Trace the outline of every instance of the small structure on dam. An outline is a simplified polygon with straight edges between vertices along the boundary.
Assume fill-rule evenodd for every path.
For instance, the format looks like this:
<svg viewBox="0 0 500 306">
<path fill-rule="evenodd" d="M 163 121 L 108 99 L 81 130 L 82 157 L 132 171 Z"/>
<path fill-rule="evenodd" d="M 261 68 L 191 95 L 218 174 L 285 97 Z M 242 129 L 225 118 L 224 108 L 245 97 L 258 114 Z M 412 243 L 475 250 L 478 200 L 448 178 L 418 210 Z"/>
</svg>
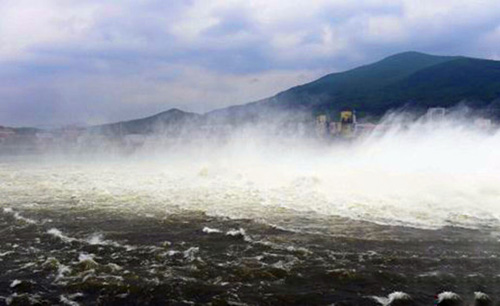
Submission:
<svg viewBox="0 0 500 306">
<path fill-rule="evenodd" d="M 339 121 L 333 121 L 329 116 L 325 114 L 321 114 L 316 117 L 316 135 L 321 138 L 328 137 L 342 138 L 347 139 L 356 136 L 357 126 L 356 114 L 354 110 L 344 110 L 340 112 L 340 116 Z"/>
<path fill-rule="evenodd" d="M 358 123 L 355 110 L 346 110 L 340 111 L 338 121 L 332 120 L 329 114 L 320 114 L 316 116 L 316 122 L 315 129 L 317 138 L 329 139 L 349 139 L 368 134 L 375 131 L 382 132 L 386 131 L 391 128 L 391 122 L 384 122 L 374 123 L 366 122 Z M 488 132 L 494 132 L 498 127 L 498 123 L 488 118 L 470 115 L 462 119 L 470 129 L 479 129 Z M 452 119 L 453 113 L 449 110 L 442 107 L 430 107 L 420 118 L 425 123 L 438 123 L 451 117 Z M 412 121 L 410 120 L 402 125 L 407 127 Z"/>
</svg>

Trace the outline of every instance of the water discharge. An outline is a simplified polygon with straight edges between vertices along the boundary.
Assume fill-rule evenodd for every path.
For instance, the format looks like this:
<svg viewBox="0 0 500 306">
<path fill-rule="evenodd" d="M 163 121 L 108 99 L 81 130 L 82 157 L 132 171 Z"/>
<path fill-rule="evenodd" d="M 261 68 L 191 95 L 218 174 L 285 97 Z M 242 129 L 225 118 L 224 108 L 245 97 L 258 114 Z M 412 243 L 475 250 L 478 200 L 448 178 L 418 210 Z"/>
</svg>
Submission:
<svg viewBox="0 0 500 306">
<path fill-rule="evenodd" d="M 0 163 L 0 233 L 5 237 L 0 249 L 0 265 L 6 272 L 0 276 L 0 285 L 10 288 L 0 292 L 6 300 L 22 298 L 54 300 L 54 296 L 40 289 L 50 287 L 61 302 L 71 303 L 78 298 L 87 303 L 99 298 L 113 305 L 128 298 L 146 303 L 206 303 L 220 300 L 251 304 L 300 304 L 313 298 L 315 304 L 351 300 L 357 305 L 359 297 L 384 296 L 404 288 L 413 295 L 432 296 L 440 291 L 455 290 L 461 293 L 480 291 L 497 294 L 495 287 L 500 282 L 498 238 L 500 234 L 500 135 L 498 129 L 480 129 L 462 117 L 430 122 L 422 119 L 409 121 L 390 115 L 375 131 L 351 141 L 334 141 L 274 133 L 258 128 L 238 130 L 222 141 L 198 138 L 180 141 L 168 146 L 158 145 L 158 137 L 153 138 L 132 154 L 49 154 L 38 156 L 1 157 Z"/>
<path fill-rule="evenodd" d="M 101 206 L 110 209 L 129 210 L 153 214 L 157 210 L 181 209 L 203 211 L 211 215 L 262 220 L 279 218 L 282 208 L 300 214 L 304 212 L 345 217 L 373 222 L 427 228 L 438 228 L 446 225 L 471 227 L 484 226 L 498 226 L 500 219 L 500 132 L 491 130 L 485 131 L 456 120 L 433 122 L 418 121 L 407 124 L 393 118 L 372 134 L 352 142 L 326 144 L 316 141 L 266 136 L 263 132 L 254 130 L 233 135 L 230 141 L 216 145 L 206 141 L 194 142 L 168 149 L 146 148 L 128 157 L 73 158 L 61 156 L 30 160 L 21 159 L 0 164 L 0 192 L 5 195 L 0 201 L 1 206 L 19 208 L 41 202 L 53 205 Z"/>
</svg>

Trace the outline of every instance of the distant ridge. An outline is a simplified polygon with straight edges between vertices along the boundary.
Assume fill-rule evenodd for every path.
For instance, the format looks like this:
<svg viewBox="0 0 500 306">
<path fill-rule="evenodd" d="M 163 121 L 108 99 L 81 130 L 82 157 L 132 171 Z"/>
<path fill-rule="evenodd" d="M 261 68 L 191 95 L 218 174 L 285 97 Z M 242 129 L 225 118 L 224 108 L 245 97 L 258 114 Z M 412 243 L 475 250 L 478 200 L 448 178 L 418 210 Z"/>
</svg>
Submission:
<svg viewBox="0 0 500 306">
<path fill-rule="evenodd" d="M 283 111 L 292 112 L 300 112 L 309 114 L 328 113 L 334 115 L 344 108 L 355 108 L 360 116 L 381 116 L 389 110 L 405 107 L 416 110 L 424 110 L 430 107 L 450 107 L 462 102 L 472 108 L 486 110 L 490 116 L 500 118 L 500 61 L 480 59 L 458 56 L 437 56 L 413 51 L 409 51 L 387 57 L 377 62 L 342 72 L 329 74 L 312 82 L 291 88 L 272 97 L 250 103 L 220 109 L 201 115 L 173 109 L 145 118 L 91 127 L 90 131 L 117 134 L 121 133 L 134 134 L 152 133 L 159 129 L 171 129 L 193 121 L 197 124 L 236 124 L 265 118 Z"/>
<path fill-rule="evenodd" d="M 167 111 L 156 114 L 155 115 L 139 119 L 95 126 L 89 128 L 88 131 L 111 135 L 128 134 L 149 134 L 157 132 L 163 132 L 166 130 L 175 130 L 186 124 L 191 120 L 199 119 L 201 115 L 193 113 L 185 112 L 175 108 L 174 108 Z"/>
<path fill-rule="evenodd" d="M 379 116 L 391 109 L 406 107 L 417 109 L 424 109 L 430 107 L 450 107 L 462 102 L 473 108 L 485 108 L 489 110 L 492 116 L 500 117 L 500 61 L 470 58 L 461 56 L 437 56 L 411 51 L 390 56 L 378 62 L 343 72 L 329 74 L 315 81 L 289 89 L 269 98 L 256 102 L 215 111 L 213 113 L 230 113 L 234 115 L 241 115 L 248 112 L 257 112 L 262 106 L 291 110 L 306 110 L 314 113 L 321 112 L 335 113 L 344 108 L 354 108 L 358 110 L 358 115 L 371 115 Z"/>
</svg>

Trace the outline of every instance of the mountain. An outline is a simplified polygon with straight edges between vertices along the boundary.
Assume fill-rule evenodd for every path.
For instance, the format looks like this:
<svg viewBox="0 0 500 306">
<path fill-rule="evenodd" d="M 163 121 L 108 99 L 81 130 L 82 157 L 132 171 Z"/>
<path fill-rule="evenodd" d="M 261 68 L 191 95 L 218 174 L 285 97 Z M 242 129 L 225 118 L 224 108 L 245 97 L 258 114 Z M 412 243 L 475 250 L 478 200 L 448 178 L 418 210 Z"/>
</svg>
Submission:
<svg viewBox="0 0 500 306">
<path fill-rule="evenodd" d="M 157 114 L 149 117 L 133 120 L 101 125 L 91 127 L 86 130 L 92 133 L 98 133 L 106 135 L 145 134 L 149 134 L 157 132 L 165 133 L 166 132 L 178 133 L 184 126 L 196 120 L 200 119 L 201 115 L 182 111 L 177 109 L 170 109 L 170 110 L 163 112 Z"/>
<path fill-rule="evenodd" d="M 500 118 L 500 61 L 487 60 L 457 56 L 437 56 L 416 52 L 405 52 L 388 57 L 378 62 L 343 72 L 329 74 L 315 81 L 288 89 L 272 97 L 246 104 L 233 106 L 217 110 L 201 115 L 173 109 L 145 118 L 91 127 L 89 131 L 112 135 L 135 134 L 147 134 L 160 131 L 176 133 L 187 127 L 226 125 L 235 125 L 271 119 L 284 115 L 289 121 L 301 121 L 310 120 L 314 114 L 328 113 L 334 116 L 347 107 L 355 109 L 359 117 L 369 116 L 380 117 L 389 110 L 404 108 L 423 111 L 430 107 L 451 107 L 459 103 L 464 103 L 471 108 L 487 110 L 492 117 Z"/>
<path fill-rule="evenodd" d="M 417 109 L 425 109 L 429 107 L 450 107 L 464 101 L 472 108 L 484 108 L 489 106 L 496 116 L 500 115 L 500 61 L 470 58 L 459 56 L 437 56 L 414 52 L 405 52 L 388 57 L 378 62 L 343 72 L 329 74 L 315 81 L 289 89 L 274 96 L 257 102 L 232 107 L 212 112 L 215 116 L 227 115 L 239 117 L 258 114 L 262 108 L 268 108 L 280 110 L 303 110 L 314 113 L 324 112 L 335 113 L 344 108 L 355 108 L 360 116 L 367 115 L 379 116 L 391 109 L 406 107 Z"/>
</svg>

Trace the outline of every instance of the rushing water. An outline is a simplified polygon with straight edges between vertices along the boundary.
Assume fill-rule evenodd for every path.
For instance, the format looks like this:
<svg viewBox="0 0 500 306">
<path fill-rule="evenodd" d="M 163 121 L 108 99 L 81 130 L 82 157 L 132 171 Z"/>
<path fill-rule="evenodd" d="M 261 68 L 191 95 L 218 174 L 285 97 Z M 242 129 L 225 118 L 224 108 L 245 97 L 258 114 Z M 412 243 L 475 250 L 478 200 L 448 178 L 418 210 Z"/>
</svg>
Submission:
<svg viewBox="0 0 500 306">
<path fill-rule="evenodd" d="M 213 305 L 296 304 L 375 305 L 389 301 L 383 297 L 400 290 L 412 296 L 415 303 L 429 306 L 438 292 L 453 291 L 470 301 L 478 290 L 500 298 L 500 134 L 494 130 L 486 132 L 455 121 L 437 123 L 418 122 L 403 128 L 395 124 L 386 131 L 348 143 L 326 145 L 297 139 L 280 139 L 249 132 L 218 146 L 201 141 L 162 150 L 149 146 L 131 156 L 55 155 L 24 157 L 3 157 L 0 166 L 0 303 L 83 304 L 209 304 Z"/>
</svg>

